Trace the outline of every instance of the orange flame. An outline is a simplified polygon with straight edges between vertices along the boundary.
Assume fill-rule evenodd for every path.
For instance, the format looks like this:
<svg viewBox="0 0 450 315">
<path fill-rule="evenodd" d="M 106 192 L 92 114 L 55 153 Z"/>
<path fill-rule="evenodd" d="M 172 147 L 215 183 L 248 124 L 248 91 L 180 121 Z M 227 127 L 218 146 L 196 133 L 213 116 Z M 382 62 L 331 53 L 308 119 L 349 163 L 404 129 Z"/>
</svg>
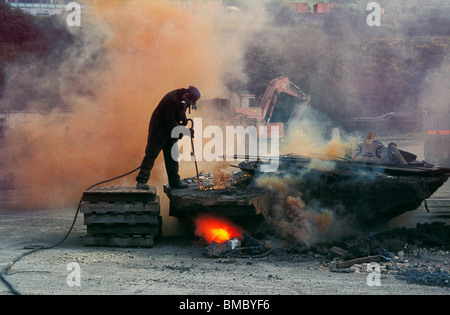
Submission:
<svg viewBox="0 0 450 315">
<path fill-rule="evenodd" d="M 196 227 L 195 234 L 196 235 L 204 239 L 209 243 L 213 241 L 219 243 L 223 243 L 232 238 L 235 237 L 242 240 L 242 229 L 229 221 L 228 220 L 207 215 L 202 215 L 196 219 L 195 222 Z"/>
</svg>

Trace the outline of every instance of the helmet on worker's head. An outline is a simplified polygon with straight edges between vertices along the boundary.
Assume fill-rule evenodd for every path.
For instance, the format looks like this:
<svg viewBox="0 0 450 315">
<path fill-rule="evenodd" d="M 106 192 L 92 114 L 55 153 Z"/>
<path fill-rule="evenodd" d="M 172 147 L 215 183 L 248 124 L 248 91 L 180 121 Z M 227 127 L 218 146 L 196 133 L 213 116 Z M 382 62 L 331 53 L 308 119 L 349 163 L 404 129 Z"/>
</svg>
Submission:
<svg viewBox="0 0 450 315">
<path fill-rule="evenodd" d="M 189 91 L 189 105 L 192 105 L 193 109 L 196 109 L 196 102 L 200 99 L 201 95 L 199 91 L 196 87 L 192 86 L 189 86 L 188 93 Z"/>
</svg>

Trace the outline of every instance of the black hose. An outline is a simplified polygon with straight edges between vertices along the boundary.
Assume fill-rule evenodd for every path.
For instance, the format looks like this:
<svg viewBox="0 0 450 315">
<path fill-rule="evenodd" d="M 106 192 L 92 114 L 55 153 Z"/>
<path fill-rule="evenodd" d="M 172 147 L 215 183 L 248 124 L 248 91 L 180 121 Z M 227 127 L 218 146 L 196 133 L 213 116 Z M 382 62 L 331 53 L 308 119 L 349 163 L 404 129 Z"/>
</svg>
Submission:
<svg viewBox="0 0 450 315">
<path fill-rule="evenodd" d="M 425 208 L 428 213 L 430 212 L 430 211 L 427 204 L 427 200 L 425 198 L 424 202 Z"/>
<path fill-rule="evenodd" d="M 24 257 L 40 250 L 49 249 L 55 248 L 60 245 L 65 241 L 72 231 L 77 219 L 82 202 L 84 197 L 81 197 L 76 211 L 75 216 L 69 229 L 65 236 L 58 242 L 52 245 L 46 245 L 39 246 L 33 249 L 18 256 L 14 259 L 2 270 L 0 274 L 0 278 L 13 294 L 18 295 L 22 294 L 7 280 L 5 276 L 9 270 L 13 265 Z M 124 174 L 118 176 L 95 184 L 86 189 L 86 192 L 93 188 L 102 184 L 113 181 L 118 179 L 129 175 L 135 172 L 141 168 L 139 167 L 135 169 Z"/>
</svg>

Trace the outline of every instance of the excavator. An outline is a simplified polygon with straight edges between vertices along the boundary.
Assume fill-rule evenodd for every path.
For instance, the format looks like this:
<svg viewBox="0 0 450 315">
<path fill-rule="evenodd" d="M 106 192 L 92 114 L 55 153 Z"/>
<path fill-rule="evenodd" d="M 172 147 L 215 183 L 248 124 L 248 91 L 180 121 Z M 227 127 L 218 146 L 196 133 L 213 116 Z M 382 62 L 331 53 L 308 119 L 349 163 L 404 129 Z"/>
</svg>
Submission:
<svg viewBox="0 0 450 315">
<path fill-rule="evenodd" d="M 288 77 L 279 77 L 270 81 L 264 93 L 256 101 L 252 107 L 235 107 L 234 110 L 235 115 L 233 120 L 241 122 L 246 121 L 258 126 L 262 125 L 267 126 L 269 131 L 271 126 L 280 126 L 280 137 L 283 137 L 289 126 L 298 121 L 301 117 L 303 113 L 310 101 L 310 96 L 306 95 L 300 88 L 290 81 Z"/>
<path fill-rule="evenodd" d="M 283 138 L 290 125 L 298 121 L 307 107 L 310 101 L 310 96 L 306 95 L 300 88 L 290 81 L 287 76 L 275 78 L 269 82 L 264 92 L 260 97 L 256 98 L 254 94 L 238 94 L 237 96 L 223 99 L 219 98 L 201 101 L 199 108 L 209 112 L 214 111 L 215 113 L 219 109 L 220 113 L 217 117 L 228 123 L 235 125 L 246 126 L 252 125 L 257 127 L 266 125 L 268 133 L 267 137 L 271 138 L 270 130 L 272 126 L 279 126 L 279 137 Z"/>
</svg>

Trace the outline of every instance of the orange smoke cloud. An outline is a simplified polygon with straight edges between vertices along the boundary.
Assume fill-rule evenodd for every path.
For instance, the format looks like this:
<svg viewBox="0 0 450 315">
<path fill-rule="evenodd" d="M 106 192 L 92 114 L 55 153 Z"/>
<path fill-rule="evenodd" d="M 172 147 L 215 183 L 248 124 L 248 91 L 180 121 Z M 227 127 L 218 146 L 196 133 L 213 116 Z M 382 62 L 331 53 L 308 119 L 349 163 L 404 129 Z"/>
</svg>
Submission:
<svg viewBox="0 0 450 315">
<path fill-rule="evenodd" d="M 309 245 L 326 240 L 332 224 L 336 222 L 333 214 L 330 210 L 317 208 L 306 206 L 301 197 L 301 192 L 295 187 L 300 179 L 293 176 L 285 176 L 284 178 L 277 176 L 263 175 L 257 178 L 256 183 L 259 187 L 263 187 L 272 189 L 274 193 L 270 212 L 267 218 L 268 223 L 273 227 L 276 234 L 279 238 L 294 244 L 301 241 Z"/>
<path fill-rule="evenodd" d="M 218 58 L 210 19 L 190 16 L 189 12 L 176 5 L 150 1 L 104 1 L 96 3 L 83 18 L 82 25 L 96 25 L 92 30 L 85 26 L 82 31 L 92 38 L 106 38 L 104 45 L 105 69 L 88 72 L 85 77 L 95 88 L 94 102 L 70 92 L 65 101 L 72 105 L 72 111 L 63 118 L 56 112 L 26 124 L 13 126 L 7 133 L 2 157 L 5 162 L 1 173 L 12 173 L 16 188 L 25 189 L 28 207 L 53 207 L 70 206 L 78 201 L 84 189 L 97 182 L 122 174 L 139 166 L 144 154 L 150 116 L 161 98 L 169 91 L 191 85 L 198 86 L 203 96 L 216 95 L 223 88 L 220 77 L 222 64 Z M 168 182 L 161 156 L 153 168 L 150 181 L 152 185 Z M 113 185 L 134 184 L 134 174 Z M 69 91 L 73 88 L 70 82 L 58 82 L 61 89 Z M 103 32 L 98 37 L 88 32 Z M 77 62 L 73 59 L 66 62 Z"/>
</svg>

